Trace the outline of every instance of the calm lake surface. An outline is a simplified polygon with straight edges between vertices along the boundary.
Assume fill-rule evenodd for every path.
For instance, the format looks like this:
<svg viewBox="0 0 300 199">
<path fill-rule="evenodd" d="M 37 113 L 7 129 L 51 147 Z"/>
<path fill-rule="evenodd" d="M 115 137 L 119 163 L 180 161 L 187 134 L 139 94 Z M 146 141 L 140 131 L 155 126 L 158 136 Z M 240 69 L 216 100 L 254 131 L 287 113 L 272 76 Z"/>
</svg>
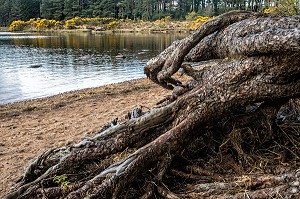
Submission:
<svg viewBox="0 0 300 199">
<path fill-rule="evenodd" d="M 64 92 L 86 88 L 94 87 L 144 77 L 143 68 L 146 62 L 151 58 L 157 55 L 167 47 L 175 40 L 183 38 L 188 35 L 182 34 L 159 34 L 137 33 L 119 33 L 111 34 L 103 33 L 99 34 L 83 33 L 20 33 L 0 32 L 0 104 L 4 104 L 19 101 L 43 97 L 58 94 Z M 115 56 L 120 53 L 127 58 L 119 59 Z"/>
</svg>

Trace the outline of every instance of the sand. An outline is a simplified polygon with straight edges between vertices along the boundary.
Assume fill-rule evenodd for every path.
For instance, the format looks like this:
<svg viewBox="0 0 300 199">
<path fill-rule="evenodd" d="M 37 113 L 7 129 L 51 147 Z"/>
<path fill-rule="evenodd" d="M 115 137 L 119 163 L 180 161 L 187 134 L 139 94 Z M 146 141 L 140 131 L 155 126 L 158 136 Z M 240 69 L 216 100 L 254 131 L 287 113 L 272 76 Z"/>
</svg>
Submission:
<svg viewBox="0 0 300 199">
<path fill-rule="evenodd" d="M 115 118 L 124 119 L 127 113 L 139 105 L 146 107 L 151 108 L 169 92 L 163 89 L 146 79 L 140 79 L 117 84 L 65 93 L 50 97 L 5 105 L 0 105 L 0 133 L 1 137 L 0 142 L 0 197 L 8 192 L 18 179 L 22 176 L 24 169 L 32 158 L 51 148 L 60 147 L 77 143 L 83 138 L 91 136 L 95 134 L 100 130 L 102 126 L 108 123 Z"/>
</svg>

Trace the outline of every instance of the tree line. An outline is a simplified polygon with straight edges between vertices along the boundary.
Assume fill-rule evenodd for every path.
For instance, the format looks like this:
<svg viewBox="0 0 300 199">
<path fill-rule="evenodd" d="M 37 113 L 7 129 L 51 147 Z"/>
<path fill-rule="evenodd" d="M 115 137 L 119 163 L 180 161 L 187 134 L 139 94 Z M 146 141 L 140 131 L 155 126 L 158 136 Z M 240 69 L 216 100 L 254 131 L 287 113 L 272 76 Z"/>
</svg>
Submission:
<svg viewBox="0 0 300 199">
<path fill-rule="evenodd" d="M 111 17 L 119 19 L 124 18 L 146 20 L 155 20 L 166 16 L 170 16 L 174 19 L 184 19 L 187 14 L 194 12 L 200 15 L 215 16 L 233 9 L 258 11 L 264 8 L 277 5 L 279 1 L 292 2 L 297 8 L 299 11 L 299 0 L 0 0 L 0 26 L 7 26 L 14 20 L 26 20 L 39 17 L 48 19 L 63 20 L 72 18 L 76 16 L 83 17 Z"/>
</svg>

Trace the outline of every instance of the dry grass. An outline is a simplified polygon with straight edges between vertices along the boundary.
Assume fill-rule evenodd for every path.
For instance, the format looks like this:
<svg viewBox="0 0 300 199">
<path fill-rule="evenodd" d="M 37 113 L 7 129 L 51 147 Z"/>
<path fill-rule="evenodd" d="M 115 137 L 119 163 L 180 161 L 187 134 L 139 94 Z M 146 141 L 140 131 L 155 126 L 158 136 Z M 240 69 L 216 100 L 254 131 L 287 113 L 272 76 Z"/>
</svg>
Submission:
<svg viewBox="0 0 300 199">
<path fill-rule="evenodd" d="M 241 125 L 240 121 L 233 117 L 230 123 L 227 119 L 226 128 L 217 125 L 215 129 L 211 129 L 206 132 L 201 132 L 201 137 L 195 139 L 185 151 L 181 155 L 178 161 L 183 163 L 176 166 L 176 170 L 181 170 L 181 173 L 177 171 L 176 176 L 170 183 L 176 184 L 175 189 L 171 191 L 185 198 L 193 198 L 214 196 L 211 198 L 222 198 L 226 196 L 245 193 L 252 195 L 259 194 L 253 190 L 261 189 L 265 186 L 269 187 L 270 194 L 274 194 L 276 190 L 277 183 L 280 181 L 280 186 L 289 186 L 289 183 L 282 182 L 278 179 L 282 179 L 281 175 L 285 176 L 290 175 L 292 180 L 298 179 L 293 174 L 300 166 L 300 126 L 298 109 L 299 105 L 295 106 L 294 99 L 280 110 L 279 114 L 285 114 L 290 116 L 283 121 L 279 119 L 286 115 L 277 115 L 275 126 L 266 121 L 261 120 L 258 125 L 257 121 L 254 123 L 245 122 L 246 126 Z"/>
</svg>

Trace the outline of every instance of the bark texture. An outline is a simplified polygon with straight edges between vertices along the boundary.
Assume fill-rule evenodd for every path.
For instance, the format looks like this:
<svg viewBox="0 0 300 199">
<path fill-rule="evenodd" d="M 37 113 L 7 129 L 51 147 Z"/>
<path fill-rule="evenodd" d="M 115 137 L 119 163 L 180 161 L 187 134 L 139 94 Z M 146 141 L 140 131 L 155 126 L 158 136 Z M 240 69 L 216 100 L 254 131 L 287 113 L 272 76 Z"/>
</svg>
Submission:
<svg viewBox="0 0 300 199">
<path fill-rule="evenodd" d="M 49 150 L 31 162 L 15 190 L 3 198 L 165 198 L 197 198 L 201 197 L 240 198 L 248 197 L 255 198 L 264 198 L 281 196 L 294 197 L 299 196 L 300 187 L 299 156 L 299 138 L 300 126 L 293 122 L 300 116 L 297 110 L 300 92 L 300 17 L 271 17 L 249 12 L 234 11 L 222 15 L 201 25 L 196 31 L 186 38 L 175 42 L 158 56 L 150 60 L 145 67 L 145 74 L 154 82 L 168 89 L 173 89 L 173 95 L 168 97 L 157 107 L 145 113 L 137 109 L 130 114 L 129 119 L 118 124 L 113 120 L 112 125 L 102 130 L 92 138 L 87 138 L 73 146 Z M 184 83 L 172 77 L 180 69 L 190 79 Z M 254 174 L 241 175 L 256 170 Z"/>
</svg>

